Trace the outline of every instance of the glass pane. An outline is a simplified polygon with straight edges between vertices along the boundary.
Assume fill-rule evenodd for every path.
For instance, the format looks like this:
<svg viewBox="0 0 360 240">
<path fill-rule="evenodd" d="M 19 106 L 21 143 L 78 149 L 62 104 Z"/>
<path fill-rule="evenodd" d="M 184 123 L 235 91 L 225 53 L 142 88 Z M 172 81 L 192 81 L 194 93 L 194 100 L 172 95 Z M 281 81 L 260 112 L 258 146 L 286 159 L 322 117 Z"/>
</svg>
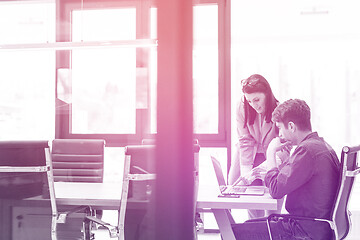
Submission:
<svg viewBox="0 0 360 240">
<path fill-rule="evenodd" d="M 105 147 L 104 158 L 105 159 L 104 164 L 104 177 L 103 181 L 106 182 L 122 182 L 123 180 L 123 171 L 124 167 L 125 151 L 124 147 Z"/>
<path fill-rule="evenodd" d="M 150 62 L 149 70 L 150 68 L 150 88 L 151 86 L 150 93 L 150 106 L 151 130 L 151 134 L 153 134 L 157 132 L 157 125 L 156 127 L 157 121 L 156 122 L 157 116 L 157 64 L 157 48 L 151 48 L 150 51 L 150 59 L 149 64 Z M 150 21 L 150 33 L 151 39 L 157 39 L 157 9 L 155 8 L 151 8 L 150 15 L 151 20 Z"/>
<path fill-rule="evenodd" d="M 306 100 L 312 111 L 312 126 L 339 154 L 344 143 L 359 144 L 359 134 L 351 134 L 360 131 L 359 125 L 353 121 L 360 118 L 359 109 L 360 98 L 359 91 L 359 57 L 360 51 L 359 44 L 360 32 L 357 28 L 355 18 L 360 20 L 359 15 L 348 15 L 356 9 L 357 1 L 346 1 L 347 4 L 332 2 L 324 9 L 332 9 L 331 13 L 303 14 L 304 9 L 309 9 L 309 3 L 304 3 L 297 6 L 283 4 L 281 9 L 274 3 L 261 10 L 261 16 L 267 19 L 266 25 L 261 19 L 248 22 L 259 11 L 258 6 L 249 1 L 245 4 L 241 4 L 236 1 L 232 1 L 232 40 L 231 54 L 232 58 L 232 119 L 233 123 L 232 136 L 236 143 L 236 102 L 241 96 L 240 80 L 256 73 L 262 74 L 269 82 L 275 95 L 281 102 L 291 98 L 300 98 Z M 277 23 L 286 18 L 288 26 L 298 26 L 291 28 L 285 28 Z"/>
<path fill-rule="evenodd" d="M 193 53 L 193 81 L 194 133 L 215 134 L 219 132 L 218 128 L 219 122 L 219 111 L 218 82 L 219 76 L 218 47 L 218 5 L 194 6 L 194 31 L 193 36 L 194 40 Z M 156 133 L 156 53 L 156 49 L 152 49 L 151 52 L 151 90 L 151 127 L 152 133 Z M 156 9 L 152 9 L 151 14 L 151 37 L 156 38 Z"/>
<path fill-rule="evenodd" d="M 121 48 L 84 49 L 72 51 L 72 108 L 71 127 L 72 133 L 91 134 L 105 133 L 112 134 L 134 134 L 136 129 L 136 49 L 129 47 L 123 47 Z M 73 11 L 73 42 L 84 41 L 121 40 L 133 40 L 136 36 L 136 12 L 134 8 L 126 9 Z"/>
<path fill-rule="evenodd" d="M 46 51 L 34 50 L 0 50 L 0 64 L 1 68 L 0 75 L 0 139 L 7 140 L 41 139 L 45 140 L 54 138 L 55 129 L 55 122 L 54 117 L 55 113 L 54 102 L 55 51 L 50 50 Z M 0 2 L 0 44 L 38 43 L 51 42 L 55 41 L 55 3 L 50 1 L 44 3 L 28 1 L 8 1 L 4 2 Z"/>
<path fill-rule="evenodd" d="M 194 114 L 194 133 L 210 133 L 217 134 L 218 132 L 219 107 L 218 86 L 219 75 L 218 48 L 218 5 L 207 5 L 205 6 L 198 6 L 194 7 L 194 27 L 193 31 L 194 36 L 193 57 L 193 88 Z"/>
<path fill-rule="evenodd" d="M 269 81 L 275 95 L 280 102 L 293 98 L 300 98 L 305 100 L 310 106 L 312 113 L 312 128 L 329 143 L 340 156 L 341 148 L 346 145 L 353 146 L 360 144 L 360 127 L 358 123 L 360 118 L 360 57 L 360 49 L 359 45 L 360 31 L 357 25 L 360 20 L 360 16 L 357 12 L 359 2 L 354 0 L 336 1 L 320 1 L 324 3 L 320 4 L 310 1 L 299 1 L 297 5 L 286 1 L 271 2 L 267 1 L 261 1 L 262 8 L 259 8 L 259 2 L 231 0 L 232 12 L 231 16 L 232 44 L 231 52 L 232 60 L 232 126 L 236 126 L 236 101 L 241 95 L 240 81 L 254 73 L 263 74 Z M 350 210 L 357 213 L 356 218 L 359 222 L 360 211 L 358 202 L 360 198 L 360 192 L 358 187 L 354 186 L 349 205 Z M 236 143 L 236 127 L 232 127 L 232 136 Z M 358 236 L 359 231 L 349 237 Z M 356 178 L 356 184 L 359 184 L 360 179 Z"/>
<path fill-rule="evenodd" d="M 216 188 L 218 188 L 218 183 L 213 166 L 211 159 L 211 156 L 213 156 L 220 162 L 221 168 L 222 168 L 224 177 L 226 178 L 227 174 L 227 152 L 226 148 L 205 147 L 201 147 L 199 154 L 199 182 L 200 186 L 212 186 Z"/>
<path fill-rule="evenodd" d="M 0 44 L 38 43 L 55 42 L 55 0 L 53 1 L 0 1 L 0 30 L 1 34 L 0 39 Z"/>
</svg>

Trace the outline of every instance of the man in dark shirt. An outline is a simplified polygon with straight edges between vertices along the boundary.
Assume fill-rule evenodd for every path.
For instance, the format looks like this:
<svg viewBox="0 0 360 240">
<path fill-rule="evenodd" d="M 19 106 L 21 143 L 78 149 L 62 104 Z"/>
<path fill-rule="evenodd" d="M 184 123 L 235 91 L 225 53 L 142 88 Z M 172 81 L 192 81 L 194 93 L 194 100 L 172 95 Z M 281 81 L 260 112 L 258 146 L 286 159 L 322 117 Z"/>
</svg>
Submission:
<svg viewBox="0 0 360 240">
<path fill-rule="evenodd" d="M 279 199 L 287 195 L 285 207 L 289 214 L 299 216 L 322 218 L 329 219 L 334 202 L 339 179 L 340 164 L 335 152 L 316 132 L 312 132 L 310 120 L 310 109 L 305 101 L 297 99 L 291 99 L 281 104 L 274 110 L 272 118 L 279 130 L 279 138 L 275 138 L 269 145 L 267 153 L 267 169 L 271 169 L 265 175 L 265 184 L 269 189 L 270 194 L 274 198 Z M 269 239 L 266 222 L 262 221 L 251 221 L 241 224 L 237 224 L 233 226 L 234 233 L 237 239 Z M 332 233 L 328 224 L 324 222 L 320 223 L 301 221 L 303 222 L 299 222 L 301 229 L 305 231 L 308 237 L 303 239 L 332 239 Z M 289 159 L 278 165 L 276 161 L 276 153 L 283 150 L 285 145 L 281 140 L 285 140 L 286 142 L 297 146 Z M 288 239 L 289 235 L 289 226 L 278 228 L 275 229 L 277 237 L 274 239 Z"/>
</svg>

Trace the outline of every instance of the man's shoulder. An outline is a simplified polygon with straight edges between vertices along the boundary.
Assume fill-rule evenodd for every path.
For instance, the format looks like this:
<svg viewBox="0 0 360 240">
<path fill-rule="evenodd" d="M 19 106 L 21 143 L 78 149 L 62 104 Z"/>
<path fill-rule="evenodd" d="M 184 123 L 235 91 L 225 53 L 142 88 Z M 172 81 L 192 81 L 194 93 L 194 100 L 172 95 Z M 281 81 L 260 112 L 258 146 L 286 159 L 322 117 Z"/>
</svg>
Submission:
<svg viewBox="0 0 360 240">
<path fill-rule="evenodd" d="M 326 146 L 326 143 L 323 138 L 318 136 L 317 132 L 311 132 L 299 145 L 299 147 L 305 147 L 311 149 L 316 148 L 320 146 Z"/>
<path fill-rule="evenodd" d="M 302 142 L 300 143 L 298 147 L 305 150 L 305 151 L 314 156 L 325 155 L 334 155 L 335 152 L 331 146 L 321 137 L 320 138 L 316 132 L 313 132 L 309 137 Z"/>
</svg>

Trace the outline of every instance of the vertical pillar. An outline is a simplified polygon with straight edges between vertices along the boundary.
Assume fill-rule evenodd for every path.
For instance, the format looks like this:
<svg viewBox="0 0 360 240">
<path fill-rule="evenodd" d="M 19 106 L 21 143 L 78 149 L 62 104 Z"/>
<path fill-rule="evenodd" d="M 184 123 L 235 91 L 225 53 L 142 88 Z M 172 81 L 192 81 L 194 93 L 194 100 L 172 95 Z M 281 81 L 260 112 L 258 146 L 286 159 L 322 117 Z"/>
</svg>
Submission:
<svg viewBox="0 0 360 240">
<path fill-rule="evenodd" d="M 193 41 L 192 32 L 192 0 L 157 0 L 158 12 L 158 53 L 157 124 L 157 139 L 156 168 L 157 174 L 155 199 L 155 238 L 161 240 L 170 239 L 174 240 L 193 239 L 194 235 L 193 227 L 194 223 L 193 215 L 194 197 L 194 179 L 193 172 L 194 168 L 193 141 L 193 113 L 192 68 L 192 45 Z"/>
</svg>

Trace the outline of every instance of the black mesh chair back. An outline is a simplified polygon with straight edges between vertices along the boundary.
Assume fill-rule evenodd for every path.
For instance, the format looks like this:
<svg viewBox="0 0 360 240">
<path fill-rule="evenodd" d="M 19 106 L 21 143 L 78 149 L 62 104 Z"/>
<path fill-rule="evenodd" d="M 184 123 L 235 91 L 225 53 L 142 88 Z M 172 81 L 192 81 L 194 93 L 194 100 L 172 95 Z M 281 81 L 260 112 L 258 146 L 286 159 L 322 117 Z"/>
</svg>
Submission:
<svg viewBox="0 0 360 240">
<path fill-rule="evenodd" d="M 44 194 L 44 195 L 48 195 L 47 189 L 47 179 L 46 172 L 21 172 L 21 169 L 16 170 L 16 167 L 46 167 L 46 162 L 44 149 L 49 149 L 48 142 L 46 141 L 0 141 L 0 166 L 5 167 L 15 167 L 13 172 L 0 172 L 0 198 L 4 198 L 21 199 Z"/>
<path fill-rule="evenodd" d="M 152 184 L 155 178 L 154 162 L 155 150 L 155 145 L 134 145 L 125 147 L 125 154 L 123 174 L 123 179 L 120 204 L 118 211 L 118 223 L 116 226 L 105 222 L 95 217 L 89 216 L 85 218 L 84 222 L 88 227 L 87 231 L 85 227 L 83 231 L 91 233 L 93 224 L 100 225 L 108 230 L 111 238 L 118 238 L 119 240 L 128 239 L 138 239 L 140 233 L 143 237 L 149 232 L 148 229 L 141 229 L 141 222 L 148 217 L 149 202 L 151 193 L 149 188 Z M 128 206 L 128 199 L 132 198 L 135 199 L 137 203 L 135 203 L 131 210 L 135 210 L 135 212 L 140 212 L 140 215 L 131 216 L 127 208 Z M 88 234 L 87 239 L 91 239 L 91 234 Z M 152 239 L 150 238 L 144 237 L 143 239 Z"/>
<path fill-rule="evenodd" d="M 115 226 L 105 222 L 97 218 L 89 216 L 85 218 L 85 222 L 89 228 L 89 230 L 84 230 L 84 232 L 91 232 L 91 226 L 95 223 L 106 228 L 112 238 L 125 239 L 154 239 L 154 223 L 153 219 L 154 213 L 153 201 L 154 181 L 156 177 L 155 170 L 155 154 L 156 146 L 154 140 L 144 141 L 143 140 L 142 145 L 130 145 L 125 147 L 125 153 L 123 177 L 122 191 L 118 217 L 118 224 Z M 194 146 L 195 173 L 194 182 L 195 180 L 195 185 L 198 184 L 198 157 L 200 146 L 196 143 Z M 195 192 L 194 207 L 194 214 L 195 212 L 195 205 L 197 196 L 197 192 Z"/>
<path fill-rule="evenodd" d="M 91 210 L 88 206 L 73 207 L 69 206 L 65 211 L 58 212 L 58 208 L 56 202 L 54 182 L 51 157 L 48 141 L 0 141 L 0 239 L 14 239 L 18 240 L 22 239 L 31 240 L 86 239 L 85 232 L 81 231 L 83 226 L 83 220 L 85 216 L 92 214 Z M 92 236 L 89 232 L 87 236 Z"/>
<path fill-rule="evenodd" d="M 130 158 L 129 174 L 142 174 L 147 173 L 155 174 L 155 164 L 154 160 L 155 156 L 155 145 L 135 145 L 131 146 L 125 146 L 125 158 Z M 128 197 L 133 197 L 139 199 L 146 199 L 146 192 L 150 190 L 150 181 L 130 181 L 129 184 Z"/>
<path fill-rule="evenodd" d="M 348 203 L 351 195 L 352 189 L 354 183 L 355 177 L 359 172 L 359 169 L 357 165 L 357 161 L 358 153 L 360 150 L 360 146 L 355 147 L 343 147 L 341 155 L 341 165 L 342 167 L 340 175 L 341 175 L 338 193 L 337 200 L 334 207 L 333 214 L 333 220 L 335 224 L 335 230 L 336 239 L 344 239 L 348 235 L 351 225 L 350 219 L 350 215 L 348 209 Z"/>
<path fill-rule="evenodd" d="M 144 170 L 148 173 L 155 173 L 154 169 L 155 165 L 153 160 L 155 156 L 155 149 L 156 143 L 155 139 L 142 139 L 142 145 L 148 145 L 144 147 L 140 146 L 128 146 L 125 153 L 126 155 L 131 156 L 130 167 L 130 173 L 138 173 L 136 174 L 146 173 L 142 170 Z M 195 138 L 193 142 L 194 162 L 194 197 L 193 208 L 194 222 L 195 224 L 196 208 L 196 204 L 198 195 L 199 181 L 199 154 L 200 148 L 199 141 Z M 151 181 L 130 181 L 129 186 L 129 197 L 133 197 L 141 199 L 146 199 L 146 195 L 152 190 Z M 194 224 L 194 231 L 196 236 L 196 227 Z M 145 169 L 139 169 L 143 167 Z"/>
<path fill-rule="evenodd" d="M 55 193 L 51 169 L 51 162 L 49 146 L 47 141 L 0 141 L 0 200 L 2 204 L 0 224 L 2 228 L 1 231 L 1 239 L 50 239 L 57 240 L 56 232 L 57 210 L 55 199 Z M 4 213 L 7 217 L 2 217 Z"/>
</svg>

